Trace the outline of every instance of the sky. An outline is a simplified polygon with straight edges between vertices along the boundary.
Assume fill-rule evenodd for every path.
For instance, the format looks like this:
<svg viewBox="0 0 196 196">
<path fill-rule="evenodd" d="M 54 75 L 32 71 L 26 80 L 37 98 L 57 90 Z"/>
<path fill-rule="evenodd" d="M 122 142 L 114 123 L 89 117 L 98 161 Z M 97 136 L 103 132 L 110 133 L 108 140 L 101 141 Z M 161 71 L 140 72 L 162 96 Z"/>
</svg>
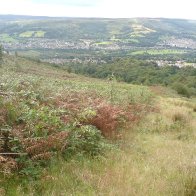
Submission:
<svg viewBox="0 0 196 196">
<path fill-rule="evenodd" d="M 196 20 L 196 10 L 195 12 L 196 4 L 196 0 L 0 0 L 0 14 L 8 14 L 42 16 L 49 16 L 82 17 L 93 17 L 116 18 L 122 18 L 145 17 L 150 17 L 155 18 L 159 17 L 168 18 L 177 18 L 192 19 Z"/>
</svg>

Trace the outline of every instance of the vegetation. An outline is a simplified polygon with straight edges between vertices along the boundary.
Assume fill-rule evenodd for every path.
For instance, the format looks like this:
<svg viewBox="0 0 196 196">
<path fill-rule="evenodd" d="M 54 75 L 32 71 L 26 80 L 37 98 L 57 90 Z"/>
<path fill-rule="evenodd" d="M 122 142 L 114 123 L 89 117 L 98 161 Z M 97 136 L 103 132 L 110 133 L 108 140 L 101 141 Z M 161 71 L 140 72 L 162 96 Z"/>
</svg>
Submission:
<svg viewBox="0 0 196 196">
<path fill-rule="evenodd" d="M 59 59 L 70 59 L 70 57 L 79 58 L 101 59 L 117 57 L 132 56 L 142 59 L 167 59 L 191 61 L 195 61 L 196 39 L 196 22 L 187 20 L 175 19 L 150 19 L 146 18 L 122 19 L 117 19 L 61 18 L 35 17 L 23 16 L 6 16 L 0 15 L 0 41 L 5 45 L 7 50 L 15 52 L 15 50 L 20 51 L 21 55 L 25 55 L 25 52 L 32 51 L 40 55 L 35 57 L 43 60 L 52 58 Z"/>
<path fill-rule="evenodd" d="M 0 34 L 0 39 L 2 42 L 6 42 L 11 43 L 16 41 L 14 38 L 5 33 L 6 34 Z"/>
<path fill-rule="evenodd" d="M 65 67 L 75 73 L 78 73 L 93 77 L 102 78 L 108 78 L 112 74 L 114 74 L 117 80 L 122 81 L 129 83 L 135 84 L 154 85 L 158 85 L 156 84 L 173 87 L 178 93 L 188 97 L 196 95 L 196 69 L 190 66 L 185 67 L 181 68 L 174 66 L 169 66 L 159 67 L 156 63 L 147 61 L 139 60 L 131 58 L 127 58 L 125 59 L 116 59 L 113 63 L 100 65 L 92 64 L 85 65 L 83 64 L 71 64 L 65 65 Z"/>
<path fill-rule="evenodd" d="M 95 195 L 99 194 L 110 195 L 144 195 L 195 195 L 195 165 L 194 161 L 195 143 L 195 100 L 179 97 L 172 91 L 166 88 L 157 86 L 148 87 L 117 82 L 112 74 L 109 80 L 92 79 L 76 75 L 51 66 L 50 65 L 13 56 L 4 56 L 4 62 L 0 68 L 0 174 L 1 178 L 0 185 L 0 195 Z"/>
<path fill-rule="evenodd" d="M 175 36 L 180 39 L 187 38 L 195 39 L 195 32 L 196 28 L 195 21 L 191 22 L 187 20 L 173 19 L 149 19 L 145 18 L 139 19 L 97 19 L 65 18 L 53 18 L 41 17 L 15 16 L 11 17 L 6 15 L 0 17 L 0 27 L 1 33 L 6 33 L 12 37 L 13 37 L 13 31 L 15 35 L 20 36 L 22 32 L 27 35 L 33 35 L 30 33 L 37 32 L 45 32 L 44 37 L 51 39 L 77 40 L 82 39 L 91 39 L 98 40 L 102 42 L 101 40 L 109 41 L 109 40 L 113 41 L 117 40 L 118 41 L 128 40 L 133 38 L 138 40 L 140 42 L 135 42 L 136 45 L 141 46 L 152 46 L 160 40 L 166 40 L 171 38 L 171 36 Z"/>
<path fill-rule="evenodd" d="M 34 62 L 23 59 L 14 56 L 5 58 L 5 62 L 1 69 L 1 108 L 1 118 L 1 154 L 1 169 L 4 174 L 10 175 L 16 170 L 20 175 L 30 177 L 37 178 L 39 174 L 39 168 L 47 163 L 51 159 L 60 155 L 66 159 L 76 154 L 85 155 L 92 157 L 100 155 L 110 146 L 103 136 L 107 138 L 119 137 L 120 129 L 126 126 L 126 122 L 130 120 L 134 123 L 139 119 L 142 112 L 134 115 L 135 111 L 140 111 L 151 99 L 151 94 L 147 88 L 143 87 L 138 90 L 134 87 L 124 86 L 125 89 L 121 89 L 121 84 L 116 84 L 117 89 L 113 89 L 110 82 L 105 86 L 99 81 L 93 83 L 87 82 L 80 83 L 74 75 L 65 75 L 54 68 L 41 65 Z M 132 110 L 128 111 L 128 104 L 134 104 Z M 73 77 L 73 81 L 69 80 L 64 81 L 64 77 Z M 50 79 L 50 85 L 48 85 L 48 78 L 51 74 L 55 77 Z M 34 70 L 36 74 L 41 73 L 41 76 L 33 76 Z M 114 96 L 115 91 L 119 93 L 119 96 Z M 119 103 L 124 99 L 123 105 Z M 145 104 L 142 107 L 138 104 Z M 49 74 L 45 79 L 45 75 Z M 59 79 L 54 79 L 59 76 Z"/>
<path fill-rule="evenodd" d="M 190 97 L 190 93 L 191 94 L 189 89 L 184 85 L 179 83 L 174 83 L 174 86 L 173 87 L 178 93 L 179 94 L 183 95 L 187 97 Z"/>
<path fill-rule="evenodd" d="M 2 63 L 3 59 L 3 48 L 1 44 L 0 46 L 0 65 Z"/>
<path fill-rule="evenodd" d="M 18 36 L 23 38 L 38 37 L 44 37 L 45 32 L 43 31 L 27 31 L 22 33 Z"/>
<path fill-rule="evenodd" d="M 175 55 L 176 54 L 181 54 L 186 52 L 182 50 L 173 50 L 169 49 L 171 50 L 167 49 L 157 50 L 152 49 L 150 50 L 140 50 L 133 52 L 130 53 L 133 55 L 143 55 L 147 54 L 148 55 L 164 55 L 171 54 Z"/>
<path fill-rule="evenodd" d="M 101 19 L 59 18 L 16 16 L 6 16 L 0 15 L 0 41 L 3 45 L 0 49 L 0 172 L 0 195 L 4 196 L 21 195 L 152 195 L 177 195 L 188 196 L 196 195 L 195 159 L 196 123 L 196 68 L 189 66 L 196 63 L 195 55 L 196 45 L 196 22 L 176 19 Z M 185 67 L 181 68 L 174 66 L 158 66 L 157 63 L 165 61 L 169 63 L 180 61 L 185 63 Z M 60 65 L 44 63 L 40 60 L 51 60 Z M 3 50 L 10 50 L 5 55 Z"/>
</svg>

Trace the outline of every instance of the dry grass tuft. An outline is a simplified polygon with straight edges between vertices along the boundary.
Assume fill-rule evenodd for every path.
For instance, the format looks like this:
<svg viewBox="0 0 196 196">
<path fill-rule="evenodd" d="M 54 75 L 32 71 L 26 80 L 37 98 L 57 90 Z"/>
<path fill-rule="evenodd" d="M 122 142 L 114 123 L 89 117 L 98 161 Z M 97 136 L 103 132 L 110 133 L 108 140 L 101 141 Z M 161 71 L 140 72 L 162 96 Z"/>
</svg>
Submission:
<svg viewBox="0 0 196 196">
<path fill-rule="evenodd" d="M 185 186 L 186 189 L 185 190 L 184 195 L 187 196 L 195 196 L 196 194 L 196 179 L 192 178 L 189 179 L 191 180 L 188 180 Z"/>
<path fill-rule="evenodd" d="M 14 161 L 16 160 L 10 157 L 6 157 L 0 156 L 0 172 L 4 174 L 4 175 L 8 175 L 12 174 L 12 172 L 16 170 L 18 167 L 18 165 L 16 161 Z"/>
<path fill-rule="evenodd" d="M 41 160 L 39 159 L 45 160 L 50 159 L 52 156 L 52 150 L 53 152 L 55 148 L 56 151 L 61 151 L 65 149 L 66 147 L 66 140 L 68 136 L 68 132 L 62 131 L 63 132 L 56 133 L 51 135 L 46 138 L 37 139 L 35 138 L 30 139 L 28 138 L 23 140 L 22 142 L 25 149 L 25 150 L 31 158 L 33 160 Z"/>
<path fill-rule="evenodd" d="M 196 104 L 193 108 L 193 112 L 196 112 Z"/>
<path fill-rule="evenodd" d="M 0 194 L 1 196 L 5 196 L 6 195 L 6 191 L 4 189 L 0 188 Z"/>
<path fill-rule="evenodd" d="M 175 112 L 172 116 L 172 118 L 173 122 L 177 122 L 186 123 L 187 121 L 187 116 L 186 115 L 182 113 L 177 111 L 178 112 Z"/>
</svg>

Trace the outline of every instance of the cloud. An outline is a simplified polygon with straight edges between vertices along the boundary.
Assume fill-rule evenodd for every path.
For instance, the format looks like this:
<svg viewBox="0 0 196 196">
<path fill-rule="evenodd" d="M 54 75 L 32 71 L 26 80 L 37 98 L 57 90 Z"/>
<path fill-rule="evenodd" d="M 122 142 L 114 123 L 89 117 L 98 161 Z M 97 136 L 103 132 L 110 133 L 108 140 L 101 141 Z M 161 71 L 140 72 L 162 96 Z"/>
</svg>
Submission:
<svg viewBox="0 0 196 196">
<path fill-rule="evenodd" d="M 68 0 L 32 0 L 33 3 L 44 4 L 50 4 L 57 5 L 77 7 L 79 6 L 80 7 L 94 7 L 99 5 L 102 0 L 70 0 L 72 1 Z"/>
<path fill-rule="evenodd" d="M 99 12 L 100 14 L 99 6 L 102 1 L 103 0 L 93 0 L 95 1 L 87 0 L 68 0 L 58 0 L 54 1 L 50 0 L 10 0 L 2 1 L 0 0 L 1 5 L 0 8 L 0 14 L 9 14 L 28 15 L 49 16 L 66 16 L 77 17 L 84 16 L 82 17 L 95 16 L 100 16 Z"/>
<path fill-rule="evenodd" d="M 152 17 L 179 18 L 196 19 L 196 11 L 195 13 L 196 1 L 194 0 L 142 0 L 121 0 L 117 1 L 111 0 L 105 0 L 104 5 L 102 10 L 102 14 L 106 17 L 118 17 L 122 18 L 131 17 Z"/>
<path fill-rule="evenodd" d="M 0 14 L 17 14 L 28 15 L 51 16 L 59 16 L 82 17 L 100 17 L 119 18 L 142 17 L 152 17 L 179 18 L 196 19 L 196 11 L 195 13 L 196 1 L 194 0 L 132 0 L 0 0 L 1 4 L 0 9 Z"/>
</svg>

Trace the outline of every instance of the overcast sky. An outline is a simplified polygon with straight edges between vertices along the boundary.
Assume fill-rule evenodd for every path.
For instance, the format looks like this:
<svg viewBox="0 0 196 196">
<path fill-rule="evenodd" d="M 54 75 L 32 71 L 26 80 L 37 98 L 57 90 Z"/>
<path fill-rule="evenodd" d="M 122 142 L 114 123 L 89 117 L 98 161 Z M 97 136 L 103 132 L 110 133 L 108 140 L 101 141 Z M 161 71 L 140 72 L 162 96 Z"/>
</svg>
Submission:
<svg viewBox="0 0 196 196">
<path fill-rule="evenodd" d="M 120 18 L 143 17 L 154 17 L 175 18 L 196 19 L 196 0 L 0 0 L 0 14 L 10 14 L 27 15 L 50 16 L 59 16 L 82 17 L 99 17 Z"/>
</svg>

